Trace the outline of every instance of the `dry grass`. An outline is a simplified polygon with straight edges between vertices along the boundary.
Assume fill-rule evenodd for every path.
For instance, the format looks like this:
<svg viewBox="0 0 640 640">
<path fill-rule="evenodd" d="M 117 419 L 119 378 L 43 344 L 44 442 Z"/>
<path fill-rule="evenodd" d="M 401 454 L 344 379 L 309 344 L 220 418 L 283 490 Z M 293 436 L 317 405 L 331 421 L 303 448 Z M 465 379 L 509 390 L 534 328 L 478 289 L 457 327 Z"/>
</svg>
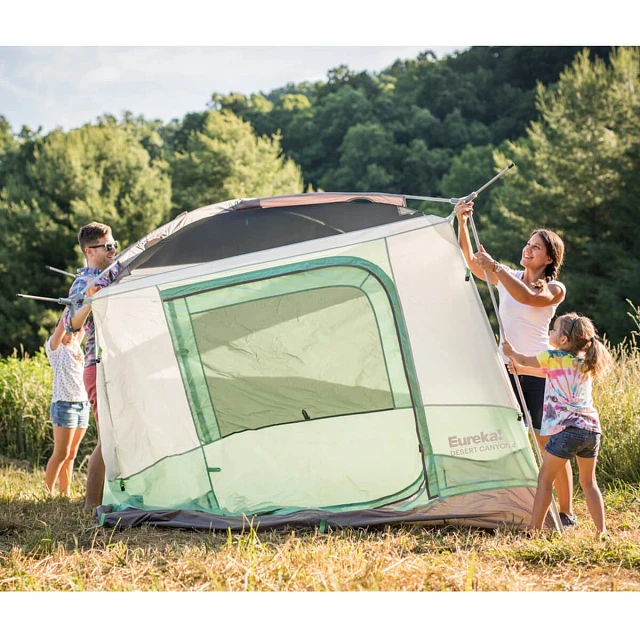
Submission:
<svg viewBox="0 0 640 640">
<path fill-rule="evenodd" d="M 640 591 L 640 489 L 624 484 L 605 493 L 611 539 L 598 541 L 580 495 L 575 503 L 581 526 L 562 535 L 551 533 L 535 540 L 503 529 L 494 533 L 460 528 L 433 529 L 415 525 L 366 530 L 344 529 L 321 534 L 315 530 L 249 531 L 237 535 L 161 529 L 146 526 L 125 530 L 100 529 L 92 518 L 81 514 L 82 477 L 76 477 L 71 499 L 49 499 L 43 491 L 43 471 L 0 460 L 0 591 L 191 591 L 260 592 L 341 591 Z"/>
</svg>

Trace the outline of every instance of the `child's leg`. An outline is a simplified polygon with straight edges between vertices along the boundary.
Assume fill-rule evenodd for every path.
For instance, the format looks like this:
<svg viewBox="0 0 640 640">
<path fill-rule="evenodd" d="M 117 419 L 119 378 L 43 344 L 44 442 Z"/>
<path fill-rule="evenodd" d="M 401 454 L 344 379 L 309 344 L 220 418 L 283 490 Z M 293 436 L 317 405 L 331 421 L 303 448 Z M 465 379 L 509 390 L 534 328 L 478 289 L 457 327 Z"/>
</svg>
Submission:
<svg viewBox="0 0 640 640">
<path fill-rule="evenodd" d="M 566 459 L 555 456 L 545 451 L 542 465 L 539 472 L 537 490 L 536 492 L 530 527 L 533 529 L 541 529 L 552 499 L 552 490 L 554 482 L 566 463 Z"/>
<path fill-rule="evenodd" d="M 595 472 L 597 457 L 589 458 L 578 457 L 577 457 L 580 479 L 580 484 L 584 492 L 588 508 L 598 532 L 606 533 L 604 506 L 602 496 L 596 481 Z"/>
<path fill-rule="evenodd" d="M 569 515 L 573 515 L 573 505 L 572 501 L 573 495 L 573 478 L 571 465 L 569 460 L 566 460 L 565 466 L 561 469 L 556 478 L 554 484 L 557 494 L 559 511 Z M 541 452 L 545 452 L 545 447 L 550 436 L 541 436 L 535 431 L 536 440 Z"/>
<path fill-rule="evenodd" d="M 69 451 L 72 443 L 75 430 L 66 427 L 54 426 L 54 451 L 47 464 L 45 474 L 45 484 L 49 493 L 53 494 L 54 486 L 59 477 L 62 468 L 69 454 Z"/>
<path fill-rule="evenodd" d="M 77 455 L 78 447 L 86 432 L 86 428 L 78 428 L 74 429 L 71 429 L 74 433 L 68 452 L 68 454 L 62 466 L 59 479 L 60 485 L 60 492 L 66 496 L 70 496 L 70 487 L 72 478 L 74 461 Z"/>
</svg>

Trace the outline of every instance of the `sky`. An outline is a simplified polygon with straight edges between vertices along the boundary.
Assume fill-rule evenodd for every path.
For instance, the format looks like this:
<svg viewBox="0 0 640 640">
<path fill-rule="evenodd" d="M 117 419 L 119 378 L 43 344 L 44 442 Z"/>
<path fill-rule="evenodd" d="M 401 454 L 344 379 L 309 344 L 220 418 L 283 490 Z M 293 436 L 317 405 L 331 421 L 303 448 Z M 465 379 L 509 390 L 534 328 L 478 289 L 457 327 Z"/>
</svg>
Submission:
<svg viewBox="0 0 640 640">
<path fill-rule="evenodd" d="M 98 47 L 37 47 L 32 46 L 0 47 L 0 111 L 16 133 L 25 125 L 34 130 L 41 126 L 45 133 L 58 126 L 66 130 L 94 121 L 97 116 L 108 112 L 119 118 L 124 110 L 166 122 L 190 112 L 204 110 L 213 93 L 238 92 L 247 95 L 282 87 L 291 82 L 327 80 L 327 71 L 344 63 L 354 71 L 380 71 L 398 59 L 415 58 L 421 51 L 432 49 L 438 56 L 454 53 L 455 47 L 425 46 L 388 46 L 376 47 L 354 46 L 299 46 L 137 47 L 126 46 Z"/>
<path fill-rule="evenodd" d="M 328 70 L 345 63 L 352 71 L 379 72 L 397 59 L 415 58 L 421 51 L 432 50 L 440 57 L 476 45 L 639 44 L 634 25 L 640 21 L 640 2 L 616 7 L 621 0 L 608 0 L 606 12 L 599 1 L 581 0 L 579 13 L 575 3 L 558 0 L 537 0 L 535 8 L 504 0 L 493 0 L 491 4 L 460 0 L 448 4 L 397 0 L 380 5 L 351 0 L 274 0 L 212 1 L 182 0 L 174 4 L 111 0 L 107 6 L 78 0 L 32 1 L 3 6 L 0 34 L 0 111 L 17 134 L 23 125 L 46 132 L 58 126 L 67 130 L 95 120 L 106 112 L 120 118 L 125 110 L 152 119 L 166 121 L 205 109 L 212 93 L 265 93 L 293 82 L 326 80 Z"/>
<path fill-rule="evenodd" d="M 381 3 L 346 0 L 235 0 L 180 0 L 174 3 L 112 0 L 107 3 L 92 3 L 82 0 L 4 2 L 0 16 L 0 110 L 17 133 L 23 124 L 46 132 L 54 127 L 75 128 L 107 112 L 120 117 L 124 110 L 165 121 L 204 109 L 213 92 L 267 92 L 291 82 L 324 80 L 328 70 L 342 63 L 354 71 L 379 71 L 398 58 L 411 58 L 428 48 L 440 55 L 475 45 L 639 45 L 640 3 L 621 0 L 537 0 L 532 4 L 510 0 L 437 2 L 397 0 Z M 366 598 L 364 610 L 345 628 L 354 600 L 317 601 L 312 594 L 291 594 L 287 598 L 255 600 L 251 604 L 255 620 L 286 615 L 288 621 L 317 617 L 318 609 L 329 623 L 341 619 L 341 630 L 373 638 L 415 632 L 415 619 L 401 615 L 408 609 L 436 607 L 440 621 L 456 619 L 459 635 L 472 634 L 480 640 L 495 636 L 494 628 L 480 629 L 474 614 L 484 615 L 487 602 L 478 596 L 487 595 L 517 621 L 525 620 L 533 606 L 544 607 L 547 624 L 564 623 L 564 611 L 555 605 L 555 594 L 521 594 L 478 594 L 464 604 L 466 617 L 460 618 L 460 599 L 440 599 L 447 594 L 372 594 L 352 594 Z M 176 617 L 175 627 L 183 636 L 196 595 L 209 598 L 196 604 L 207 606 L 220 605 L 220 593 L 214 604 L 207 594 L 189 594 L 189 600 L 175 599 L 183 594 L 157 594 L 150 606 L 163 607 L 163 616 L 139 619 L 145 634 L 156 621 L 166 636 L 169 623 L 164 595 L 172 596 L 170 611 L 187 613 Z M 95 599 L 74 609 L 74 619 L 79 628 L 95 628 Z M 54 619 L 61 607 L 54 594 L 29 594 L 36 598 L 41 617 Z M 226 622 L 237 626 L 246 600 L 225 600 Z M 608 616 L 572 618 L 572 630 L 579 632 L 607 622 Z M 33 610 L 33 598 L 12 601 L 10 610 L 23 616 Z M 381 633 L 380 616 L 367 614 L 382 606 L 393 626 Z M 305 626 L 305 634 L 313 639 L 326 636 L 326 625 Z M 149 594 L 125 594 L 127 606 L 133 597 L 148 610 Z M 612 617 L 620 621 L 631 607 L 626 603 Z M 46 631 L 55 638 L 67 630 L 51 628 Z M 106 594 L 84 594 L 100 598 L 104 608 Z M 336 609 L 340 604 L 346 608 L 340 616 Z M 625 594 L 615 594 L 618 604 Z"/>
</svg>

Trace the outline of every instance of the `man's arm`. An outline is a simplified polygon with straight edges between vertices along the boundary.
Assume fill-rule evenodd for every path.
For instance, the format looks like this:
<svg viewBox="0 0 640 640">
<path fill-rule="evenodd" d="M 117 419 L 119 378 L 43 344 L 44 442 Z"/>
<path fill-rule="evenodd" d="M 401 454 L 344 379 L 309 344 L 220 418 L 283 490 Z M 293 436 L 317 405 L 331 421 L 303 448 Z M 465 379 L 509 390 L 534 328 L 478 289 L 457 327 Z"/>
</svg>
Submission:
<svg viewBox="0 0 640 640">
<path fill-rule="evenodd" d="M 67 332 L 78 332 L 84 325 L 91 311 L 91 305 L 81 300 L 76 303 L 75 312 L 72 319 L 67 312 L 64 317 L 64 326 Z M 87 283 L 84 279 L 77 278 L 70 289 L 69 298 L 77 297 L 84 289 Z M 94 295 L 102 286 L 91 285 L 86 294 L 88 298 Z"/>
<path fill-rule="evenodd" d="M 80 330 L 84 325 L 88 316 L 91 311 L 91 304 L 84 304 L 75 310 L 73 318 L 70 318 L 68 323 L 71 331 L 76 332 Z"/>
</svg>

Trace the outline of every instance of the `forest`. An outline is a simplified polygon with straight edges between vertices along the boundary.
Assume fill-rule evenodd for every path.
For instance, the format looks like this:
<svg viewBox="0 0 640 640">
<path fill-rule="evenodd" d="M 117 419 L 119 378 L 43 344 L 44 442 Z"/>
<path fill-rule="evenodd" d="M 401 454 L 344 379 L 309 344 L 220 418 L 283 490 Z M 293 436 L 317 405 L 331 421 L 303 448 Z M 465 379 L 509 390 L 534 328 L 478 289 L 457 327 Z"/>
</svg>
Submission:
<svg viewBox="0 0 640 640">
<path fill-rule="evenodd" d="M 440 59 L 427 50 L 414 59 L 398 60 L 381 72 L 355 72 L 344 66 L 329 70 L 325 81 L 287 85 L 267 93 L 221 95 L 211 88 L 211 100 L 198 111 L 167 123 L 131 113 L 97 114 L 95 121 L 73 130 L 34 131 L 24 127 L 18 132 L 0 113 L 0 356 L 8 356 L 16 349 L 31 353 L 40 349 L 61 311 L 55 304 L 16 298 L 16 292 L 51 297 L 66 296 L 71 279 L 46 270 L 46 264 L 70 272 L 83 265 L 76 238 L 79 227 L 95 219 L 110 225 L 123 248 L 181 212 L 228 199 L 314 191 L 370 191 L 428 196 L 460 197 L 479 187 L 511 161 L 517 167 L 479 197 L 474 208 L 478 232 L 486 249 L 503 262 L 516 267 L 529 233 L 544 226 L 560 234 L 566 245 L 565 264 L 559 277 L 568 287 L 561 311 L 577 311 L 593 318 L 600 331 L 614 345 L 633 336 L 636 305 L 640 304 L 640 184 L 640 49 L 628 47 L 475 47 Z M 450 205 L 414 202 L 410 205 L 443 217 L 451 213 Z"/>
</svg>

